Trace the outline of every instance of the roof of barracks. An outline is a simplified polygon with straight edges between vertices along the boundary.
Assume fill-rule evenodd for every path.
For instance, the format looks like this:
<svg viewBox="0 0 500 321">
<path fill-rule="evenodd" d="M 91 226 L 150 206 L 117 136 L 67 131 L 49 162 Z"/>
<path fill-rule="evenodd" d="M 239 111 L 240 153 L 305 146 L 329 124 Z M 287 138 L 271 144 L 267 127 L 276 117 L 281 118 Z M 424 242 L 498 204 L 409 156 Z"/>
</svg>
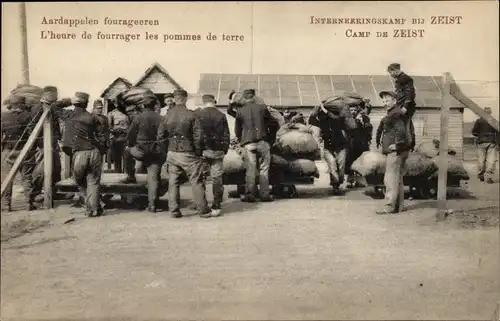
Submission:
<svg viewBox="0 0 500 321">
<path fill-rule="evenodd" d="M 211 93 L 215 95 L 219 105 L 223 106 L 228 104 L 228 96 L 231 90 L 255 89 L 260 96 L 269 104 L 274 106 L 305 107 L 318 105 L 321 99 L 347 92 L 356 92 L 364 97 L 369 98 L 373 107 L 382 107 L 377 93 L 383 90 L 391 90 L 395 87 L 392 78 L 388 75 L 306 75 L 224 74 L 201 74 L 199 84 L 199 93 Z M 442 104 L 442 76 L 413 76 L 416 93 L 416 103 L 418 108 L 440 108 Z M 452 97 L 451 108 L 464 110 L 465 106 Z"/>
</svg>

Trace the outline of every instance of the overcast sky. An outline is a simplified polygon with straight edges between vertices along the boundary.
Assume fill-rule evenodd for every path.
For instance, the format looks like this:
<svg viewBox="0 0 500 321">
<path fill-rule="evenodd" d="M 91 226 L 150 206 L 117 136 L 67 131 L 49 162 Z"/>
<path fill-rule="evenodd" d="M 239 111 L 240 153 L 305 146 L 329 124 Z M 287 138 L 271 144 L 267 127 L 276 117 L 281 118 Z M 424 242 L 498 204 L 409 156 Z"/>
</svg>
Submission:
<svg viewBox="0 0 500 321">
<path fill-rule="evenodd" d="M 94 99 L 117 77 L 122 76 L 135 83 L 152 63 L 157 61 L 164 66 L 174 79 L 191 92 L 197 92 L 200 73 L 361 74 L 384 74 L 387 64 L 398 61 L 409 75 L 439 75 L 448 70 L 463 85 L 464 91 L 480 104 L 492 106 L 498 116 L 498 1 L 482 2 L 367 2 L 253 3 L 119 3 L 27 3 L 28 43 L 31 83 L 38 85 L 57 85 L 62 96 L 70 96 L 76 91 L 87 91 Z M 401 26 L 377 25 L 331 25 L 309 24 L 309 16 L 361 18 L 370 17 L 425 18 L 427 23 L 423 26 L 407 24 L 402 28 L 425 28 L 424 37 L 420 39 L 376 38 L 345 38 L 344 31 L 349 28 L 359 31 L 388 31 Z M 19 4 L 2 3 L 2 99 L 22 80 L 20 52 Z M 62 17 L 71 18 L 91 18 L 100 20 L 100 25 L 76 27 L 43 25 L 41 20 Z M 104 17 L 115 19 L 158 19 L 161 25 L 148 27 L 104 26 Z M 109 33 L 140 33 L 141 40 L 128 43 L 118 40 L 96 40 L 95 35 L 98 31 Z M 51 30 L 55 32 L 76 32 L 78 40 L 40 40 L 41 30 Z M 463 16 L 462 23 L 458 25 L 430 25 L 431 15 Z M 196 42 L 162 41 L 164 34 L 201 34 L 203 40 Z M 245 36 L 244 42 L 206 41 L 205 36 L 209 31 L 220 38 L 223 33 Z M 143 40 L 145 31 L 159 34 L 160 41 Z M 82 31 L 93 32 L 94 40 L 81 40 L 80 35 Z M 470 86 L 470 80 L 482 80 L 482 86 Z M 475 119 L 468 112 L 465 120 Z"/>
</svg>

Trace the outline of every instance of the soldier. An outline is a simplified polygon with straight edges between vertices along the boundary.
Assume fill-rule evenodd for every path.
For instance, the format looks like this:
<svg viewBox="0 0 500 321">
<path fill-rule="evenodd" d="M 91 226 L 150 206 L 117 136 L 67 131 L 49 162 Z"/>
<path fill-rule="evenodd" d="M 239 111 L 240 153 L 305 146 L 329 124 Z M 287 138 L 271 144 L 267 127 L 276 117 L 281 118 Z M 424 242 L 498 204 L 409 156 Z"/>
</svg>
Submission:
<svg viewBox="0 0 500 321">
<path fill-rule="evenodd" d="M 86 215 L 90 217 L 102 215 L 103 210 L 100 204 L 100 184 L 102 169 L 102 160 L 107 147 L 107 136 L 102 123 L 98 116 L 92 114 L 86 111 L 89 99 L 88 93 L 76 92 L 73 104 L 75 108 L 73 116 L 68 122 L 64 137 L 63 146 L 63 151 L 68 155 L 72 156 L 73 168 L 73 175 L 79 189 L 80 193 L 86 196 Z"/>
<path fill-rule="evenodd" d="M 108 120 L 106 116 L 104 115 L 103 114 L 103 102 L 100 100 L 98 99 L 94 101 L 93 106 L 92 112 L 100 119 L 104 127 L 107 130 L 109 126 L 108 125 Z"/>
<path fill-rule="evenodd" d="M 404 120 L 407 127 L 406 131 L 408 135 L 411 150 L 413 150 L 416 142 L 413 136 L 414 130 L 414 126 L 411 118 L 414 116 L 416 109 L 415 97 L 416 97 L 413 78 L 408 75 L 401 70 L 401 65 L 398 63 L 393 63 L 388 66 L 387 71 L 394 80 L 394 85 L 395 87 L 394 92 L 396 95 L 396 104 L 401 110 L 404 116 L 405 114 Z"/>
<path fill-rule="evenodd" d="M 385 198 L 386 202 L 384 207 L 376 211 L 377 214 L 389 214 L 403 212 L 404 192 L 403 178 L 406 161 L 408 157 L 410 147 L 410 143 L 408 133 L 406 132 L 405 115 L 397 104 L 397 94 L 389 91 L 382 91 L 379 95 L 387 109 L 387 115 L 382 119 L 377 132 L 377 146 L 382 145 L 382 151 L 386 156 L 386 165 L 384 177 L 384 184 L 386 188 Z"/>
<path fill-rule="evenodd" d="M 165 107 L 161 108 L 160 115 L 162 116 L 166 116 L 167 112 L 175 106 L 174 95 L 171 93 L 167 93 L 164 99 Z"/>
<path fill-rule="evenodd" d="M 257 164 L 259 164 L 259 184 L 260 200 L 264 202 L 274 201 L 269 185 L 269 172 L 271 160 L 271 155 L 270 150 L 275 138 L 277 123 L 272 117 L 266 105 L 255 103 L 255 90 L 251 89 L 247 89 L 242 93 L 246 103 L 237 110 L 235 125 L 235 133 L 240 145 L 244 147 L 245 152 L 246 174 L 246 195 L 241 198 L 244 202 L 255 202 L 255 197 L 254 192 L 256 189 Z"/>
<path fill-rule="evenodd" d="M 11 110 L 7 113 L 3 114 L 1 119 L 2 127 L 2 155 L 7 157 L 4 170 L 8 173 L 11 169 L 31 133 L 32 127 L 37 123 L 32 123 L 32 115 L 25 109 L 25 97 L 13 96 L 10 101 Z M 32 174 L 36 164 L 36 152 L 35 148 L 31 148 L 26 155 L 24 160 L 19 167 L 19 172 L 27 205 L 29 211 L 36 210 L 34 203 L 34 198 L 32 182 Z M 3 203 L 5 211 L 11 211 L 13 180 L 7 187 L 4 197 Z"/>
<path fill-rule="evenodd" d="M 226 116 L 214 106 L 216 102 L 214 95 L 203 95 L 202 98 L 204 105 L 197 113 L 202 130 L 202 134 L 204 143 L 203 148 L 203 159 L 206 165 L 210 170 L 210 175 L 212 179 L 212 184 L 214 199 L 212 206 L 211 216 L 216 217 L 220 215 L 221 208 L 221 204 L 223 200 L 224 189 L 223 182 L 223 159 L 229 149 L 230 139 L 230 135 L 229 128 Z"/>
<path fill-rule="evenodd" d="M 129 118 L 126 114 L 123 106 L 119 99 L 117 99 L 116 108 L 109 112 L 107 116 L 110 135 L 110 154 L 114 167 L 116 173 L 121 173 L 123 169 L 123 154 L 125 149 L 126 141 L 126 136 L 131 122 Z"/>
<path fill-rule="evenodd" d="M 158 141 L 163 142 L 164 151 L 167 155 L 169 182 L 169 204 L 172 217 L 177 218 L 182 217 L 180 210 L 180 179 L 182 174 L 186 173 L 192 186 L 194 200 L 197 206 L 197 210 L 199 215 L 204 218 L 211 218 L 211 211 L 207 203 L 205 192 L 205 182 L 203 162 L 201 158 L 202 152 L 202 131 L 199 120 L 195 115 L 193 111 L 187 109 L 186 104 L 188 95 L 185 90 L 177 90 L 174 92 L 175 108 L 171 109 L 161 124 L 158 133 Z"/>
<path fill-rule="evenodd" d="M 56 87 L 52 86 L 47 86 L 43 88 L 42 96 L 39 103 L 35 104 L 31 111 L 34 120 L 34 124 L 36 124 L 41 116 L 46 105 L 50 106 L 51 112 L 48 117 L 51 121 L 53 134 L 52 145 L 53 157 L 52 155 L 53 167 L 53 194 L 55 199 L 62 198 L 63 195 L 59 195 L 55 194 L 55 184 L 61 180 L 61 173 L 62 169 L 59 143 L 62 139 L 61 126 L 60 120 L 62 116 L 63 107 L 71 106 L 71 99 L 67 98 L 58 100 L 58 92 Z M 43 188 L 44 176 L 44 165 L 42 161 L 44 158 L 43 132 L 42 130 L 37 140 L 38 152 L 37 158 L 39 161 L 33 173 L 33 193 L 36 197 L 41 194 Z"/>
<path fill-rule="evenodd" d="M 355 129 L 357 125 L 348 110 L 347 101 L 351 100 L 356 102 L 359 101 L 358 97 L 345 97 L 339 96 L 329 102 L 329 103 L 338 107 L 339 111 L 331 111 L 322 106 L 316 106 L 310 116 L 308 124 L 319 127 L 321 131 L 321 135 L 324 143 L 324 158 L 327 164 L 330 176 L 330 183 L 333 195 L 338 195 L 342 192 L 340 188 L 343 184 L 346 166 L 346 161 L 348 150 L 348 145 L 344 133 L 345 132 Z"/>
<path fill-rule="evenodd" d="M 476 142 L 478 157 L 478 177 L 481 181 L 485 181 L 485 174 L 487 175 L 486 180 L 490 185 L 493 181 L 498 151 L 498 144 L 500 137 L 497 131 L 483 118 L 478 118 L 474 124 L 472 131 L 472 135 L 476 138 Z M 484 110 L 487 114 L 491 115 L 492 111 L 490 107 L 485 107 Z"/>
<path fill-rule="evenodd" d="M 138 160 L 146 167 L 147 171 L 148 199 L 149 202 L 148 211 L 153 212 L 157 212 L 158 201 L 159 197 L 158 192 L 160 181 L 160 169 L 165 160 L 165 155 L 161 151 L 157 138 L 158 131 L 162 118 L 155 110 L 157 99 L 151 91 L 151 95 L 145 96 L 140 104 L 145 110 L 133 119 L 127 138 L 127 147 L 125 151 L 125 163 L 127 176 L 123 182 L 126 183 L 136 183 L 134 163 L 134 159 Z"/>
</svg>

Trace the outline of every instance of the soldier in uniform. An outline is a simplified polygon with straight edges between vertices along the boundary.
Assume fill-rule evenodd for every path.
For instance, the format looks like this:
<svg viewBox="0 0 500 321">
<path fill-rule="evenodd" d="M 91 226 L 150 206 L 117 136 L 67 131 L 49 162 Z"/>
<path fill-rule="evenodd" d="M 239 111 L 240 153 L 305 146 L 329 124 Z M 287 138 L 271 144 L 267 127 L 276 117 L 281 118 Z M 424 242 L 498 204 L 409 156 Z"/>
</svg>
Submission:
<svg viewBox="0 0 500 321">
<path fill-rule="evenodd" d="M 174 95 L 171 93 L 167 93 L 164 99 L 165 107 L 161 108 L 160 115 L 165 117 L 168 111 L 169 110 L 174 107 L 175 103 L 174 99 Z"/>
<path fill-rule="evenodd" d="M 2 115 L 1 124 L 2 122 L 2 163 L 5 156 L 7 158 L 4 169 L 7 174 L 11 170 L 13 165 L 25 144 L 33 128 L 37 124 L 32 122 L 32 115 L 26 109 L 24 97 L 13 96 L 10 101 L 11 111 Z M 19 173 L 21 177 L 21 183 L 23 187 L 28 210 L 36 210 L 34 203 L 34 198 L 32 182 L 32 174 L 36 164 L 36 152 L 35 148 L 31 148 L 26 155 L 24 160 L 19 167 Z M 13 182 L 8 185 L 4 196 L 3 203 L 5 211 L 11 211 L 11 206 Z"/>
<path fill-rule="evenodd" d="M 167 117 L 165 117 L 160 126 L 158 133 L 158 141 L 163 142 L 164 153 L 167 154 L 169 181 L 169 205 L 172 217 L 178 218 L 182 216 L 180 210 L 180 182 L 181 176 L 185 173 L 188 177 L 192 187 L 194 200 L 197 206 L 197 210 L 199 215 L 204 218 L 211 218 L 211 211 L 207 203 L 205 192 L 205 188 L 204 165 L 202 159 L 202 131 L 199 120 L 191 110 L 187 109 L 186 104 L 188 95 L 185 90 L 176 90 L 174 93 L 175 105 L 176 107 L 170 110 Z"/>
<path fill-rule="evenodd" d="M 97 116 L 86 111 L 89 99 L 88 93 L 76 92 L 73 104 L 75 108 L 73 116 L 68 122 L 67 129 L 65 133 L 63 144 L 63 151 L 72 157 L 73 167 L 73 175 L 79 189 L 81 195 L 85 195 L 86 211 L 86 215 L 90 217 L 102 215 L 103 210 L 100 204 L 100 184 L 102 169 L 102 160 L 107 147 L 107 136 L 101 121 Z"/>
<path fill-rule="evenodd" d="M 144 108 L 143 112 L 135 116 L 130 127 L 127 138 L 127 147 L 125 151 L 125 163 L 127 176 L 123 183 L 136 183 L 135 172 L 134 159 L 140 161 L 147 171 L 148 199 L 149 204 L 148 211 L 156 213 L 157 209 L 159 196 L 158 192 L 160 181 L 160 169 L 165 160 L 165 154 L 161 152 L 161 149 L 157 140 L 158 131 L 162 118 L 155 110 L 157 99 L 151 91 L 151 94 L 145 96 L 140 104 Z"/>
<path fill-rule="evenodd" d="M 120 102 L 118 98 L 117 101 L 116 108 L 109 112 L 107 116 L 110 135 L 110 154 L 112 160 L 114 164 L 114 168 L 116 173 L 121 173 L 123 169 L 123 154 L 125 149 L 126 141 L 126 136 L 131 122 L 124 109 L 124 106 Z"/>
<path fill-rule="evenodd" d="M 416 96 L 413 78 L 408 75 L 401 70 L 401 65 L 398 63 L 393 63 L 388 66 L 387 71 L 394 80 L 394 92 L 396 95 L 396 104 L 401 110 L 404 116 L 404 120 L 406 125 L 406 132 L 407 132 L 411 150 L 413 150 L 415 145 L 414 132 L 414 127 L 412 119 L 416 111 L 416 107 L 415 98 Z"/>
<path fill-rule="evenodd" d="M 223 159 L 229 149 L 230 141 L 230 135 L 229 128 L 226 116 L 214 106 L 216 102 L 214 95 L 203 95 L 202 98 L 204 105 L 197 113 L 201 125 L 204 144 L 202 156 L 212 179 L 214 201 L 212 205 L 212 211 L 211 216 L 216 217 L 220 215 L 221 206 L 223 199 L 224 190 L 223 181 Z"/>
</svg>

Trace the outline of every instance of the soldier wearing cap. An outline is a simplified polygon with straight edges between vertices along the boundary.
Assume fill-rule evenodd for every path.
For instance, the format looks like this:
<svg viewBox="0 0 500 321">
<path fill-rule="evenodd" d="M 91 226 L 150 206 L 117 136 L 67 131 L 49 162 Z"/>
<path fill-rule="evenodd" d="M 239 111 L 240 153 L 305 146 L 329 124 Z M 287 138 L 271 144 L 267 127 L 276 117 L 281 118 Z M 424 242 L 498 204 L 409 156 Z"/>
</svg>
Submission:
<svg viewBox="0 0 500 321">
<path fill-rule="evenodd" d="M 157 138 L 157 134 L 162 118 L 155 110 L 157 99 L 155 95 L 151 92 L 143 97 L 139 104 L 144 111 L 136 116 L 133 120 L 127 136 L 127 147 L 125 151 L 125 158 L 126 172 L 127 176 L 123 182 L 126 183 L 136 183 L 134 161 L 134 159 L 140 161 L 142 165 L 146 167 L 147 173 L 148 197 L 149 204 L 148 211 L 152 212 L 156 212 L 158 207 L 160 176 L 160 169 L 165 160 L 166 155 L 162 153 Z"/>
<path fill-rule="evenodd" d="M 103 156 L 107 148 L 107 135 L 104 127 L 99 117 L 90 113 L 86 110 L 90 96 L 86 93 L 76 91 L 73 103 L 75 107 L 73 115 L 68 121 L 67 128 L 64 134 L 63 147 L 63 151 L 68 155 L 72 157 L 73 169 L 73 176 L 78 186 L 81 195 L 85 195 L 86 215 L 90 217 L 102 215 L 103 210 L 100 204 L 100 186 Z"/>
<path fill-rule="evenodd" d="M 337 96 L 322 102 L 322 106 L 316 106 L 310 116 L 308 122 L 309 124 L 320 128 L 322 137 L 324 144 L 324 155 L 322 155 L 328 167 L 333 195 L 338 195 L 342 192 L 341 188 L 344 182 L 348 149 L 348 143 L 344 133 L 356 128 L 357 124 L 348 109 L 351 104 L 359 104 L 360 97 L 353 97 L 346 95 L 344 96 Z M 329 108 L 324 107 L 325 103 Z"/>
<path fill-rule="evenodd" d="M 478 178 L 482 181 L 484 181 L 486 177 L 486 182 L 490 184 L 494 182 L 493 180 L 495 172 L 498 150 L 498 145 L 500 137 L 499 133 L 483 118 L 478 118 L 475 122 L 472 130 L 472 134 L 476 139 L 478 158 Z M 490 107 L 485 107 L 484 110 L 487 114 L 491 115 L 492 111 Z"/>
<path fill-rule="evenodd" d="M 33 124 L 37 123 L 43 112 L 45 106 L 49 106 L 51 112 L 48 116 L 51 122 L 53 134 L 52 145 L 53 157 L 52 155 L 53 165 L 53 187 L 55 192 L 55 183 L 61 180 L 61 172 L 62 170 L 59 144 L 62 139 L 62 128 L 61 123 L 62 111 L 64 107 L 68 107 L 72 105 L 71 99 L 67 98 L 59 100 L 57 87 L 51 86 L 47 86 L 43 88 L 40 102 L 34 105 L 31 111 L 34 120 Z M 35 196 L 41 195 L 44 179 L 44 167 L 43 162 L 39 162 L 34 170 L 33 177 L 33 192 Z M 41 131 L 37 140 L 38 154 L 37 159 L 44 159 L 43 131 Z M 63 196 L 53 193 L 55 199 Z"/>
<path fill-rule="evenodd" d="M 121 100 L 121 94 L 118 94 L 114 103 L 116 108 L 107 114 L 108 123 L 110 135 L 110 142 L 109 161 L 113 162 L 115 173 L 123 173 L 123 155 L 126 145 L 126 137 L 131 121 L 127 115 L 125 107 Z"/>
<path fill-rule="evenodd" d="M 271 115 L 266 105 L 255 103 L 255 89 L 246 89 L 243 93 L 244 105 L 237 110 L 235 125 L 235 133 L 240 145 L 245 149 L 246 175 L 246 189 L 241 201 L 250 202 L 255 202 L 256 177 L 259 176 L 259 184 L 260 200 L 266 202 L 274 200 L 269 184 L 269 172 L 271 160 L 271 144 L 274 143 L 275 135 L 278 124 Z M 256 167 L 258 163 L 260 168 Z"/>
<path fill-rule="evenodd" d="M 30 113 L 25 109 L 25 98 L 20 96 L 11 96 L 10 101 L 11 111 L 2 115 L 1 124 L 2 138 L 2 154 L 8 155 L 4 170 L 9 173 L 14 163 L 27 141 L 32 129 L 31 122 L 32 118 Z M 32 174 L 36 164 L 36 150 L 33 148 L 29 150 L 19 168 L 19 173 L 21 177 L 21 183 L 24 190 L 24 194 L 28 210 L 35 210 L 33 189 L 32 182 Z M 7 187 L 2 203 L 3 210 L 7 211 L 11 211 L 11 205 L 13 180 Z M 2 156 L 2 162 L 4 157 Z"/>
<path fill-rule="evenodd" d="M 167 112 L 175 106 L 174 96 L 173 93 L 168 93 L 165 95 L 164 102 L 165 105 L 162 109 L 161 107 L 160 115 L 162 116 L 166 116 Z"/>
<path fill-rule="evenodd" d="M 211 216 L 215 217 L 220 215 L 222 201 L 224 192 L 223 179 L 223 158 L 228 152 L 230 141 L 230 135 L 229 128 L 226 116 L 216 108 L 216 101 L 214 96 L 209 94 L 202 95 L 203 107 L 197 113 L 201 126 L 203 143 L 203 159 L 207 167 L 210 171 L 210 175 L 212 179 L 212 184 L 214 199 L 212 206 Z"/>
<path fill-rule="evenodd" d="M 158 131 L 158 141 L 163 142 L 164 153 L 167 153 L 167 157 L 169 180 L 169 205 L 172 217 L 178 218 L 182 216 L 180 209 L 180 180 L 183 174 L 187 174 L 188 178 L 193 190 L 193 197 L 197 207 L 197 211 L 200 216 L 206 218 L 211 216 L 211 211 L 207 203 L 205 192 L 205 185 L 204 164 L 201 158 L 203 150 L 203 142 L 202 131 L 199 120 L 193 111 L 187 109 L 186 104 L 188 95 L 185 90 L 176 90 L 174 93 L 175 107 L 168 112 L 168 117 L 164 117 L 162 122 Z"/>
<path fill-rule="evenodd" d="M 398 63 L 393 63 L 388 66 L 387 70 L 390 75 L 394 80 L 394 92 L 396 96 L 396 104 L 401 110 L 406 117 L 405 121 L 407 128 L 407 133 L 409 134 L 414 131 L 412 119 L 416 111 L 416 107 L 415 98 L 416 96 L 413 78 L 408 75 L 401 70 L 401 65 Z M 415 141 L 411 141 L 411 149 L 413 149 L 415 145 Z"/>
<path fill-rule="evenodd" d="M 385 204 L 383 208 L 377 210 L 377 214 L 387 214 L 403 212 L 404 192 L 403 178 L 406 162 L 410 148 L 410 142 L 407 131 L 405 121 L 405 114 L 401 109 L 397 103 L 397 94 L 391 91 L 381 91 L 379 96 L 387 109 L 387 113 L 381 121 L 377 131 L 376 140 L 377 148 L 381 145 L 383 154 L 386 154 L 386 165 L 384 177 L 384 184 L 386 189 L 385 198 Z"/>
</svg>

